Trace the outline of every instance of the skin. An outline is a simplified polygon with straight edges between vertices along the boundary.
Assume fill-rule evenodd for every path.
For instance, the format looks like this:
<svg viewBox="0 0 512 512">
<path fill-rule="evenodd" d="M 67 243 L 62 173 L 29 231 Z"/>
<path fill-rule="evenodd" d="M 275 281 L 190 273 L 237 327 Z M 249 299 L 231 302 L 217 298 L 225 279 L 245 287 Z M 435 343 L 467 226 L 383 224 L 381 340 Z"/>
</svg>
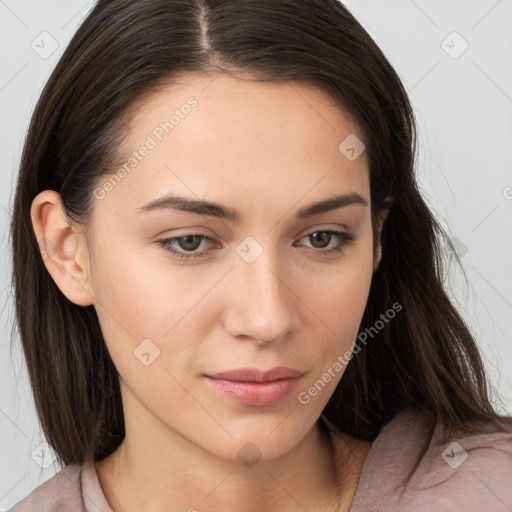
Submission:
<svg viewBox="0 0 512 512">
<path fill-rule="evenodd" d="M 340 371 L 306 406 L 298 401 L 299 392 L 307 391 L 345 351 L 352 349 L 368 296 L 372 275 L 380 259 L 380 243 L 371 222 L 368 160 L 365 152 L 351 162 L 337 148 L 350 133 L 364 141 L 364 133 L 324 93 L 303 84 L 258 83 L 225 76 L 188 75 L 147 98 L 134 110 L 121 161 L 141 146 L 158 125 L 193 95 L 199 104 L 102 199 L 96 199 L 88 231 L 67 222 L 57 191 L 46 190 L 33 199 L 31 214 L 36 238 L 52 242 L 43 255 L 48 271 L 67 298 L 80 306 L 94 305 L 110 353 L 119 372 L 127 438 L 109 458 L 95 463 L 100 482 L 111 507 L 117 511 L 222 510 L 298 510 L 336 510 L 339 490 L 343 493 L 340 511 L 349 509 L 370 444 L 347 436 L 332 438 L 340 482 L 335 480 L 329 438 L 319 429 L 317 420 L 344 372 Z M 249 366 L 265 370 L 277 366 L 291 367 L 305 372 L 295 392 L 271 406 L 243 406 L 208 386 L 203 375 Z M 137 208 L 168 193 L 216 202 L 241 211 L 240 223 L 171 209 L 138 213 Z M 345 191 L 359 193 L 369 204 L 355 204 L 296 221 L 297 210 Z M 211 251 L 198 259 L 179 260 L 155 241 L 187 233 L 209 236 L 189 252 Z M 326 256 L 321 253 L 340 244 L 337 236 L 318 241 L 307 235 L 328 230 L 347 231 L 357 239 Z M 263 252 L 250 264 L 235 251 L 251 235 Z M 151 339 L 150 353 L 161 352 L 147 367 L 133 353 L 144 339 Z M 249 442 L 257 448 L 260 459 L 249 468 L 236 454 Z M 184 253 L 190 246 L 174 243 L 173 248 Z M 380 212 L 377 228 L 381 229 L 386 212 Z"/>
</svg>

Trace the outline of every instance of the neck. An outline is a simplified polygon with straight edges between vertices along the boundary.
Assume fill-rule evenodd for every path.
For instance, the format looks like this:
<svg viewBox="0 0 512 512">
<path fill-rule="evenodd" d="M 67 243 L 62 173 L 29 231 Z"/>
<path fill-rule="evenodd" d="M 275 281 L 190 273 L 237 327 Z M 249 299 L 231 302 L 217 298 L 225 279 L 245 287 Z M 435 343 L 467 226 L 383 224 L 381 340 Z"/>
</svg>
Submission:
<svg viewBox="0 0 512 512">
<path fill-rule="evenodd" d="M 177 441 L 170 450 L 162 450 L 158 442 L 154 443 L 155 449 L 148 445 L 143 436 L 127 436 L 119 448 L 108 458 L 96 463 L 97 474 L 108 502 L 116 512 L 126 512 L 144 510 L 161 511 L 180 510 L 193 512 L 207 509 L 214 512 L 240 509 L 248 512 L 266 510 L 294 511 L 302 509 L 309 510 L 338 510 L 340 491 L 343 491 L 342 505 L 350 505 L 358 479 L 352 479 L 349 465 L 336 469 L 335 461 L 340 458 L 339 453 L 333 453 L 329 436 L 316 424 L 308 434 L 289 452 L 277 459 L 265 462 L 258 462 L 251 466 L 219 459 L 182 439 Z M 337 477 L 343 478 L 344 482 L 337 481 Z"/>
<path fill-rule="evenodd" d="M 220 457 L 177 432 L 144 413 L 142 409 L 136 414 L 125 415 L 125 439 L 115 452 L 107 458 L 95 463 L 96 472 L 107 501 L 115 512 L 150 510 L 156 512 L 180 511 L 197 512 L 204 510 L 215 512 L 240 509 L 249 512 L 265 510 L 277 510 L 284 512 L 302 510 L 348 510 L 354 495 L 363 460 L 355 454 L 359 442 L 345 435 L 343 441 L 331 435 L 317 422 L 289 451 L 274 458 L 251 461 Z"/>
</svg>

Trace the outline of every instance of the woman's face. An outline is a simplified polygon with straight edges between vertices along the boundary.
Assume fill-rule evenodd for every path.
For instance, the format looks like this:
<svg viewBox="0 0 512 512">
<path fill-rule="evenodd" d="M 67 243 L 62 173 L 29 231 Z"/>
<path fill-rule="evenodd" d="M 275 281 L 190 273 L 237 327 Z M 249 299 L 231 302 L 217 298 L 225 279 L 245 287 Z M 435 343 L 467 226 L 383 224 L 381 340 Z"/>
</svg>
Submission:
<svg viewBox="0 0 512 512">
<path fill-rule="evenodd" d="M 303 85 L 248 82 L 220 75 L 215 79 L 186 74 L 182 80 L 154 94 L 138 108 L 133 119 L 121 164 L 97 186 L 91 223 L 89 289 L 110 354 L 120 374 L 127 434 L 141 437 L 150 431 L 156 435 L 143 438 L 184 440 L 224 458 L 235 460 L 251 449 L 266 460 L 287 452 L 305 436 L 320 414 L 344 372 L 334 363 L 352 348 L 367 300 L 374 264 L 368 165 L 361 132 L 324 94 Z M 250 368 L 265 371 L 282 366 L 299 371 L 301 378 L 280 383 L 239 385 L 206 377 L 222 372 Z M 348 199 L 328 209 L 330 198 L 347 195 Z M 156 205 L 157 201 L 171 194 L 175 201 Z M 319 381 L 315 392 L 307 391 Z"/>
</svg>

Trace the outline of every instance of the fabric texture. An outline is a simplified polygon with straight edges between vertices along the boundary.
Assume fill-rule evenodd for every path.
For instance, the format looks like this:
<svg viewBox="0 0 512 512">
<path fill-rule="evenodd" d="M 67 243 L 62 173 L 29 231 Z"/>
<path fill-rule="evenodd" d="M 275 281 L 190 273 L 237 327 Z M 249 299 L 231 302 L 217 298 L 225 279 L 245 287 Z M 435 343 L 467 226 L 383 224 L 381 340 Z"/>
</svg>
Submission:
<svg viewBox="0 0 512 512">
<path fill-rule="evenodd" d="M 433 422 L 429 414 L 405 409 L 384 426 L 368 452 L 353 501 L 350 512 L 512 512 L 512 417 L 506 418 L 510 428 L 508 432 L 497 432 L 492 425 L 482 425 L 476 433 L 465 432 L 442 444 L 439 443 L 441 431 Z M 35 489 L 8 512 L 113 512 L 104 495 L 92 460 L 82 465 L 68 465 Z M 340 430 L 325 420 L 333 440 Z"/>
</svg>

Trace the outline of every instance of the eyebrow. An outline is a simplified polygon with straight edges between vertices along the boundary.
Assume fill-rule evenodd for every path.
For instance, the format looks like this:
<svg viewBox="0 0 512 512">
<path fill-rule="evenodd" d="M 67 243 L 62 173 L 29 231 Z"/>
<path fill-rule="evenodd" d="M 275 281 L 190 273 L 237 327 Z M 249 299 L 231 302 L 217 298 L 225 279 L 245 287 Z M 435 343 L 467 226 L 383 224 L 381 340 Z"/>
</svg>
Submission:
<svg viewBox="0 0 512 512">
<path fill-rule="evenodd" d="M 162 197 L 149 202 L 141 207 L 136 209 L 137 213 L 148 212 L 158 210 L 176 209 L 181 211 L 224 219 L 233 222 L 241 222 L 242 216 L 238 210 L 224 206 L 218 203 L 208 201 L 182 197 L 170 193 Z M 331 211 L 339 208 L 357 204 L 367 207 L 369 202 L 356 192 L 349 192 L 343 194 L 337 195 L 318 202 L 313 203 L 300 209 L 296 215 L 296 219 L 300 220 Z"/>
</svg>

